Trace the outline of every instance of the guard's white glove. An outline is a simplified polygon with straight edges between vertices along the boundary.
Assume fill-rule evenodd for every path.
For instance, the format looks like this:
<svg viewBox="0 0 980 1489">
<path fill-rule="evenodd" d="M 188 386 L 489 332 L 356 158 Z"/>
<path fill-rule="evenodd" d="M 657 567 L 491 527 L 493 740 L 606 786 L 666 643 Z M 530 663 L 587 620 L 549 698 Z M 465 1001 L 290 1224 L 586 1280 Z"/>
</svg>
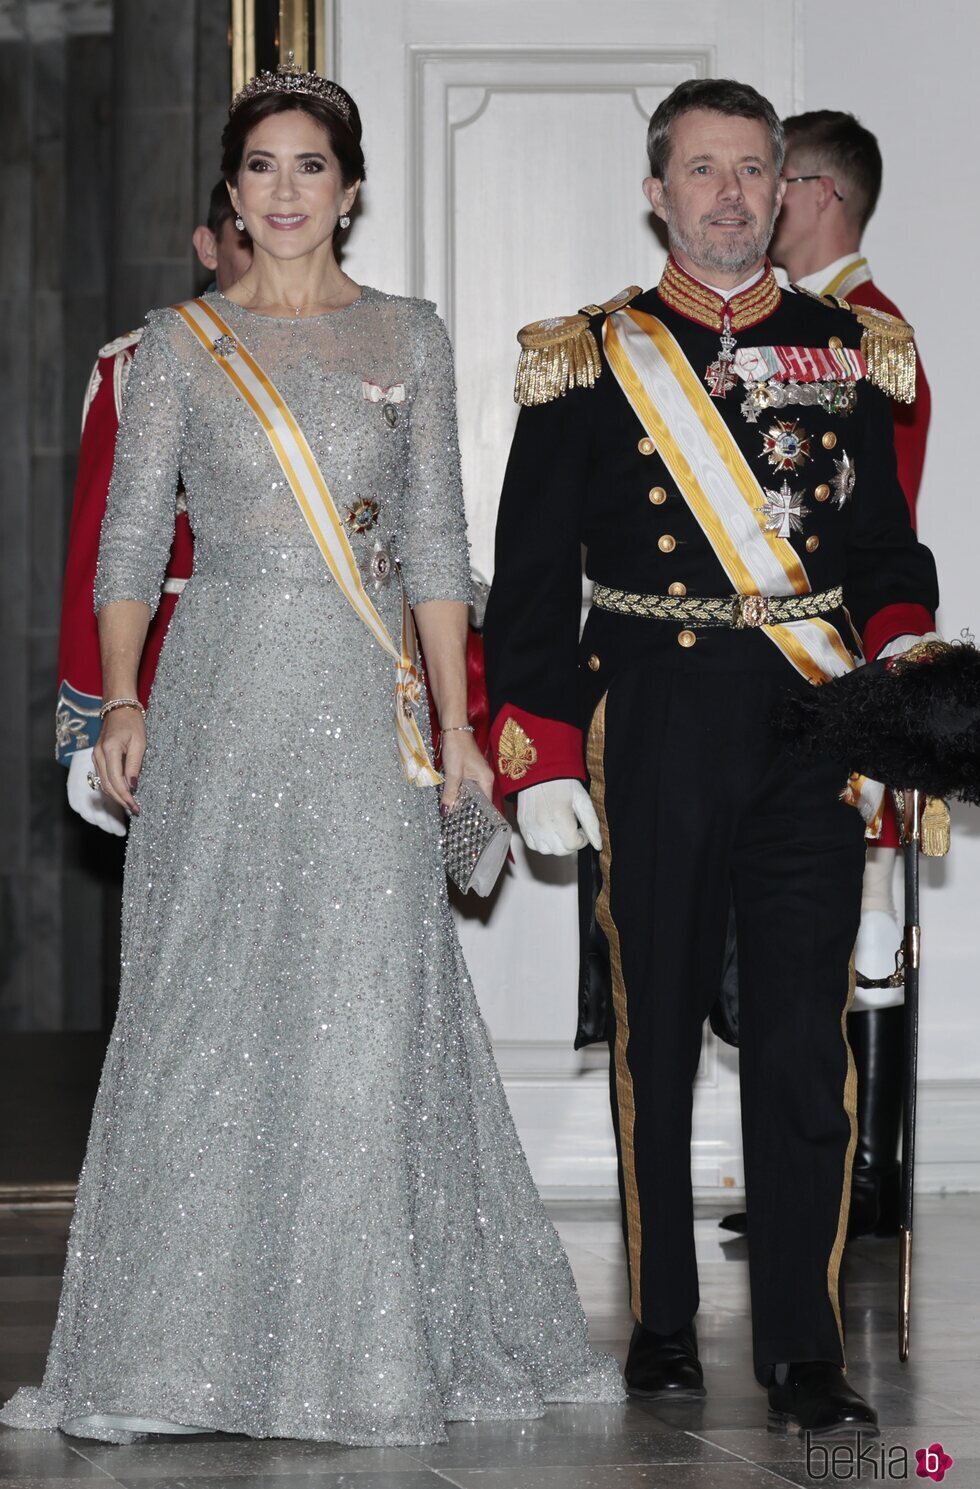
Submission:
<svg viewBox="0 0 980 1489">
<path fill-rule="evenodd" d="M 578 780 L 567 778 L 547 781 L 527 787 L 519 793 L 517 812 L 519 829 L 527 847 L 541 854 L 568 855 L 590 843 L 597 850 L 602 846 L 600 825 L 588 793 Z"/>
<path fill-rule="evenodd" d="M 95 771 L 93 760 L 93 749 L 77 750 L 73 755 L 68 770 L 67 793 L 70 806 L 86 821 L 113 835 L 126 836 L 126 816 L 125 809 L 98 790 L 93 790 L 87 779 L 89 773 Z"/>
<path fill-rule="evenodd" d="M 903 634 L 885 645 L 878 654 L 876 660 L 882 660 L 902 655 L 916 645 L 923 642 L 939 641 L 943 640 L 938 632 L 932 631 L 922 635 L 910 634 Z"/>
</svg>

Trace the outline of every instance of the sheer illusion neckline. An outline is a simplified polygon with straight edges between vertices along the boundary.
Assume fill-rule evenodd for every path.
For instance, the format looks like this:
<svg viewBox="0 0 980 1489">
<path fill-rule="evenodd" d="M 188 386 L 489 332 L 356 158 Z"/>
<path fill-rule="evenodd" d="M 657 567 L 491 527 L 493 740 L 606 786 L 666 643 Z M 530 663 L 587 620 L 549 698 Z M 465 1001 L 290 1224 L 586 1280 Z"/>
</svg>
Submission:
<svg viewBox="0 0 980 1489">
<path fill-rule="evenodd" d="M 372 296 L 374 292 L 368 285 L 361 285 L 359 296 L 345 306 L 308 316 L 299 316 L 295 315 L 281 316 L 268 315 L 241 304 L 224 295 L 221 291 L 216 291 L 217 297 L 226 304 L 254 319 L 267 322 L 295 324 L 301 322 L 314 322 L 345 315 L 352 311 L 364 301 Z"/>
</svg>

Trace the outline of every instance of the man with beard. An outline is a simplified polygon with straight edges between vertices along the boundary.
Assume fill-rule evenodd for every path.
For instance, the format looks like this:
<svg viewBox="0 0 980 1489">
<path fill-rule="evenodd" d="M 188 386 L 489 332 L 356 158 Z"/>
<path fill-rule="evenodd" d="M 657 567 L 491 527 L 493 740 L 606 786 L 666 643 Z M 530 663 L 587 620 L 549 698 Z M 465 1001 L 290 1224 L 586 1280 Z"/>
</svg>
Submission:
<svg viewBox="0 0 980 1489">
<path fill-rule="evenodd" d="M 730 904 L 735 903 L 740 974 L 742 1126 L 748 1204 L 754 1359 L 774 1426 L 796 1425 L 816 1435 L 876 1431 L 876 1412 L 844 1381 L 840 1275 L 854 1139 L 854 1074 L 843 1026 L 861 895 L 865 821 L 877 811 L 881 791 L 832 764 L 802 765 L 787 755 L 771 720 L 782 697 L 846 672 L 865 654 L 930 630 L 937 596 L 933 558 L 916 540 L 896 473 L 888 400 L 915 380 L 909 328 L 779 289 L 765 254 L 782 195 L 783 130 L 770 104 L 750 87 L 721 79 L 681 83 L 649 121 L 647 200 L 667 227 L 670 256 L 659 286 L 524 328 L 517 385 L 520 413 L 501 501 L 486 641 L 495 764 L 529 848 L 552 854 L 599 847 L 602 879 L 596 914 L 609 942 L 612 977 L 611 1075 L 632 1311 L 636 1319 L 625 1374 L 633 1395 L 682 1398 L 705 1394 L 694 1325 L 699 1300 L 690 1169 L 692 1091 L 705 1019 L 719 986 Z M 578 641 L 581 545 L 596 589 L 582 641 Z"/>
</svg>

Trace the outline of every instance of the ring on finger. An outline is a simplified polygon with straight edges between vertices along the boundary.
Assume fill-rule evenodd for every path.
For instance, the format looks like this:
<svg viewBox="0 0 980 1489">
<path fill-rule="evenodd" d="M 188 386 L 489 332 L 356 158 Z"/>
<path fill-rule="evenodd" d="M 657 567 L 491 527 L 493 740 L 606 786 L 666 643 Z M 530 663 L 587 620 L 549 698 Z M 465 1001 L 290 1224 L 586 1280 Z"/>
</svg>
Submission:
<svg viewBox="0 0 980 1489">
<path fill-rule="evenodd" d="M 97 772 L 89 771 L 87 774 L 87 782 L 90 788 L 94 792 L 102 792 L 102 784 L 101 779 Z"/>
</svg>

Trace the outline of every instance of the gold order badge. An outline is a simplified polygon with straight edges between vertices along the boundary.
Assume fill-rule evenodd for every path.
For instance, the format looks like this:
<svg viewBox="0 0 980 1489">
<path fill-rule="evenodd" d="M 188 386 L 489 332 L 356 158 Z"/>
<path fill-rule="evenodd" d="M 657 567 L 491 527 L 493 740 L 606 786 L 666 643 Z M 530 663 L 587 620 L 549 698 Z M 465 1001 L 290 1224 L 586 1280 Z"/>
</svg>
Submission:
<svg viewBox="0 0 980 1489">
<path fill-rule="evenodd" d="M 775 421 L 763 436 L 763 448 L 760 458 L 767 456 L 770 466 L 781 472 L 793 471 L 802 467 L 810 455 L 810 439 L 802 425 L 792 419 Z"/>
</svg>

